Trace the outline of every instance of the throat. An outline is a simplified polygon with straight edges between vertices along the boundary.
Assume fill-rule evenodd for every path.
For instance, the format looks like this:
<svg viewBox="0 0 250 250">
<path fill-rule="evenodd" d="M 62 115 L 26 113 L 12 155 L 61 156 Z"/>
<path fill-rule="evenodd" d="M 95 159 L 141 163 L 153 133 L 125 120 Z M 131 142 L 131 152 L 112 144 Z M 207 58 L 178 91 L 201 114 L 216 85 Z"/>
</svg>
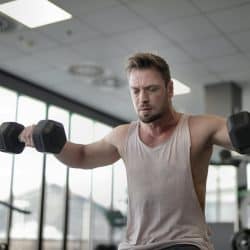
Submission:
<svg viewBox="0 0 250 250">
<path fill-rule="evenodd" d="M 138 134 L 142 142 L 149 146 L 153 147 L 163 143 L 163 142 L 167 140 L 171 137 L 175 130 L 178 124 L 182 114 L 178 114 L 172 121 L 167 123 L 163 126 L 157 126 L 156 124 L 152 124 L 145 126 L 141 123 L 139 123 L 138 132 Z"/>
<path fill-rule="evenodd" d="M 174 126 L 172 126 L 165 130 L 160 133 L 148 133 L 139 129 L 139 136 L 141 141 L 148 146 L 153 147 L 157 146 L 168 140 L 174 132 L 176 127 L 176 125 Z"/>
</svg>

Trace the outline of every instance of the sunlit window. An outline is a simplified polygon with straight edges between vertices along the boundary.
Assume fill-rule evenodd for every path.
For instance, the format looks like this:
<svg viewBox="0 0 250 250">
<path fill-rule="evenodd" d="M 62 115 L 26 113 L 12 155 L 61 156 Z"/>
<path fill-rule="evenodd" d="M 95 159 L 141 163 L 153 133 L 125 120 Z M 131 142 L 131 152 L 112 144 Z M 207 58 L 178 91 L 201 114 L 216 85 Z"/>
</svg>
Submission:
<svg viewBox="0 0 250 250">
<path fill-rule="evenodd" d="M 41 201 L 41 186 L 43 163 L 43 154 L 37 152 L 32 148 L 25 148 L 22 154 L 15 156 L 15 167 L 13 187 L 14 201 L 15 206 L 30 212 L 30 214 L 24 214 L 16 212 L 13 212 L 13 224 L 11 230 L 11 244 L 15 249 L 15 246 L 22 246 L 26 249 L 35 249 L 37 242 L 39 225 Z M 44 103 L 29 97 L 21 96 L 18 101 L 18 106 L 17 121 L 25 126 L 35 124 L 40 120 L 45 118 L 46 105 Z"/>
<path fill-rule="evenodd" d="M 235 222 L 235 215 L 237 211 L 237 199 L 236 174 L 236 170 L 234 166 L 210 166 L 209 168 L 207 184 L 206 207 L 206 218 L 208 222 Z"/>
<path fill-rule="evenodd" d="M 8 154 L 0 152 L 1 171 L 0 178 L 1 187 L 0 190 L 0 241 L 3 241 L 7 239 L 7 234 L 8 220 L 9 210 L 5 203 L 9 204 L 10 192 L 11 173 L 12 167 L 13 158 L 11 154 Z M 14 92 L 1 87 L 0 88 L 0 108 L 0 123 L 8 121 L 15 121 L 16 111 L 17 94 Z"/>
<path fill-rule="evenodd" d="M 46 177 L 45 200 L 45 219 L 43 232 L 43 236 L 44 240 L 43 249 L 58 249 L 58 250 L 62 249 L 63 239 L 64 222 L 65 216 L 65 200 L 66 171 L 67 167 L 60 162 L 55 158 L 53 154 L 46 154 Z M 48 119 L 54 120 L 63 124 L 66 134 L 68 134 L 69 120 L 69 112 L 60 108 L 54 106 L 50 106 L 48 113 Z"/>
</svg>

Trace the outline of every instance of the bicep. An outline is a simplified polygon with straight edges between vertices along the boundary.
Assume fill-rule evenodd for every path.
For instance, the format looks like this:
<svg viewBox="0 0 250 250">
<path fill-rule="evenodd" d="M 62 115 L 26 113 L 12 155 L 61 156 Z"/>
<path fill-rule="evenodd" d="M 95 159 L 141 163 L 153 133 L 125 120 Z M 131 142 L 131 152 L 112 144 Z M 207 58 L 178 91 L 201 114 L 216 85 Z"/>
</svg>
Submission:
<svg viewBox="0 0 250 250">
<path fill-rule="evenodd" d="M 120 156 L 116 147 L 111 143 L 109 141 L 106 137 L 102 139 L 93 143 L 85 145 L 82 148 L 82 166 L 85 168 L 94 168 L 98 167 L 105 166 L 112 164 L 118 160 L 119 160 Z"/>
<path fill-rule="evenodd" d="M 233 148 L 229 135 L 227 125 L 227 121 L 225 118 L 217 116 L 214 116 L 209 118 L 210 120 L 208 124 L 210 126 L 210 130 L 207 131 L 211 131 L 211 143 L 220 146 L 225 147 L 225 148 L 233 150 Z"/>
</svg>

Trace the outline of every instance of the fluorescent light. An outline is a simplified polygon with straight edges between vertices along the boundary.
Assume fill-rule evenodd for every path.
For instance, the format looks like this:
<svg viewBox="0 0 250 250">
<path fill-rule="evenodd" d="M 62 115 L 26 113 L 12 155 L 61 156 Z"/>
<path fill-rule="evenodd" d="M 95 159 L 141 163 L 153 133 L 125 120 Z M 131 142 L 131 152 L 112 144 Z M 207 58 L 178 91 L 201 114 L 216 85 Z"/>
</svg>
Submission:
<svg viewBox="0 0 250 250">
<path fill-rule="evenodd" d="M 188 86 L 173 78 L 172 81 L 173 79 L 174 87 L 173 85 L 174 89 L 174 93 L 175 95 L 179 95 L 186 94 L 191 92 L 191 90 Z"/>
<path fill-rule="evenodd" d="M 71 14 L 65 11 L 54 4 L 46 0 L 14 0 L 16 1 L 11 1 L 7 3 L 0 4 L 0 11 L 14 19 L 30 28 L 34 28 L 38 27 L 52 23 L 61 21 L 72 18 Z"/>
</svg>

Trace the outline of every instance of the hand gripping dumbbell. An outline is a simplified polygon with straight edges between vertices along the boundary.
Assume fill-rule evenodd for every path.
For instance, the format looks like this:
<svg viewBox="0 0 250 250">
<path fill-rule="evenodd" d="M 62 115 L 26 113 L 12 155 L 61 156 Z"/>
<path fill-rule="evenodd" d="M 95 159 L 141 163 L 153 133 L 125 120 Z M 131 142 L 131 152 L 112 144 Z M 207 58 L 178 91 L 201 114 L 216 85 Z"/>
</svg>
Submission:
<svg viewBox="0 0 250 250">
<path fill-rule="evenodd" d="M 45 152 L 58 154 L 61 151 L 66 142 L 66 137 L 64 129 L 62 124 L 58 122 L 51 120 L 41 120 L 35 127 L 33 132 L 32 137 L 36 150 L 40 152 Z M 24 150 L 25 144 L 19 140 L 19 136 L 25 127 L 23 125 L 13 122 L 6 122 L 1 124 L 0 129 L 0 151 L 9 153 L 13 153 L 17 154 L 22 152 Z"/>
<path fill-rule="evenodd" d="M 250 154 L 250 113 L 246 111 L 242 111 L 240 112 L 232 115 L 228 118 L 227 123 L 228 130 L 230 139 L 231 139 L 232 145 L 234 146 L 235 150 L 242 154 Z"/>
</svg>

